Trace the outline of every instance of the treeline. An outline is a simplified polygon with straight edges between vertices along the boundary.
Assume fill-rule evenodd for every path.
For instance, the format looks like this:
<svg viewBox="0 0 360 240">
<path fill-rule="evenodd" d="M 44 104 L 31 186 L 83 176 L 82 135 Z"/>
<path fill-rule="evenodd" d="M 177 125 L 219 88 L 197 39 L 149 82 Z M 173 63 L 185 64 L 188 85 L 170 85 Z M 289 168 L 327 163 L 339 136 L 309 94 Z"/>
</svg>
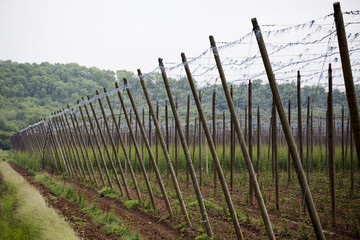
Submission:
<svg viewBox="0 0 360 240">
<path fill-rule="evenodd" d="M 82 97 L 90 94 L 93 95 L 96 89 L 100 89 L 104 86 L 112 86 L 115 74 L 113 71 L 105 71 L 94 67 L 88 68 L 75 63 L 63 64 L 51 64 L 46 62 L 40 64 L 20 63 L 9 61 L 0 61 L 0 148 L 8 148 L 9 144 L 8 137 L 18 129 L 36 121 L 42 117 L 47 117 L 50 113 L 76 101 Z"/>
<path fill-rule="evenodd" d="M 20 63 L 9 61 L 0 61 L 0 148 L 9 148 L 9 138 L 14 132 L 43 117 L 48 117 L 51 113 L 65 107 L 68 103 L 72 106 L 82 97 L 89 95 L 93 96 L 96 90 L 100 91 L 105 87 L 113 90 L 115 78 L 122 82 L 122 78 L 126 77 L 130 82 L 137 76 L 132 72 L 122 70 L 117 72 L 106 70 L 101 70 L 95 67 L 88 68 L 75 63 L 63 64 L 52 64 L 45 62 L 40 64 Z M 302 100 L 303 110 L 306 106 L 306 96 L 311 96 L 311 102 L 314 110 L 322 113 L 326 112 L 326 96 L 327 89 L 317 86 L 304 86 L 302 90 Z M 272 97 L 269 85 L 256 80 L 252 82 L 253 92 L 253 107 L 259 106 L 266 115 L 270 110 Z M 226 111 L 227 105 L 220 85 L 208 85 L 198 88 L 202 91 L 203 103 L 209 103 L 204 106 L 210 112 L 211 106 L 212 93 L 215 87 L 217 93 L 217 102 L 216 106 L 218 111 Z M 147 78 L 147 86 L 153 101 L 167 99 L 161 76 L 157 73 Z M 186 107 L 186 97 L 189 92 L 188 81 L 184 78 L 179 80 L 169 79 L 173 94 L 180 99 L 180 109 Z M 247 103 L 247 82 L 234 86 L 235 104 L 242 111 Z M 297 107 L 296 98 L 296 82 L 278 85 L 284 102 L 291 98 L 293 107 Z M 346 95 L 342 92 L 335 89 L 334 94 L 335 109 L 346 103 Z M 142 95 L 142 90 L 139 83 L 135 83 L 132 87 L 132 91 L 135 96 Z M 144 98 L 139 98 L 137 102 L 140 106 L 145 104 Z"/>
</svg>

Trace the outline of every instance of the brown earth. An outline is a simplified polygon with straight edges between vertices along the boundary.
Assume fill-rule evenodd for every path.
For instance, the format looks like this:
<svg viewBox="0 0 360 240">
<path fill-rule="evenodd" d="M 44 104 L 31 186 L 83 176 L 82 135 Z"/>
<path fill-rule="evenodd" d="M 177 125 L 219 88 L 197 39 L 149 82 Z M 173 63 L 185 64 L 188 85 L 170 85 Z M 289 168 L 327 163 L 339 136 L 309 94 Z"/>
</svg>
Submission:
<svg viewBox="0 0 360 240">
<path fill-rule="evenodd" d="M 130 209 L 125 208 L 123 202 L 117 199 L 106 197 L 101 197 L 96 190 L 76 180 L 63 178 L 52 174 L 59 180 L 74 187 L 76 191 L 87 196 L 88 201 L 96 201 L 99 209 L 106 211 L 113 211 L 122 219 L 123 223 L 128 225 L 131 229 L 140 233 L 143 238 L 148 239 L 193 239 L 200 234 L 196 227 L 192 230 L 188 230 L 181 232 L 176 227 L 176 220 L 166 220 L 167 214 L 166 206 L 161 196 L 156 196 L 156 203 L 159 210 L 158 212 L 151 214 L 140 208 Z M 281 206 L 281 211 L 268 207 L 268 213 L 273 224 L 278 227 L 274 231 L 277 239 L 288 239 L 290 236 L 295 237 L 301 235 L 300 225 L 301 221 L 311 227 L 311 222 L 308 218 L 301 220 L 299 213 L 294 211 L 289 204 Z M 221 239 L 236 239 L 235 232 L 232 223 L 225 214 L 219 214 L 209 211 L 209 217 L 214 233 Z M 233 193 L 233 201 L 239 211 L 243 213 L 247 212 L 252 218 L 261 220 L 261 215 L 255 198 L 252 205 L 244 201 L 244 197 L 248 190 L 246 189 L 236 189 Z M 263 226 L 252 222 L 242 221 L 240 225 L 245 239 L 259 239 L 266 238 L 266 234 Z M 325 231 L 330 239 L 357 239 L 356 235 L 350 234 L 340 225 L 336 227 L 324 227 Z M 206 199 L 210 199 L 219 206 L 223 205 L 221 196 L 222 191 L 219 188 L 216 195 L 211 184 L 204 184 L 202 188 L 203 195 Z M 284 200 L 291 193 L 296 195 L 285 201 L 292 201 L 299 205 L 300 198 L 296 196 L 299 189 L 292 185 L 282 192 Z M 185 198 L 194 199 L 192 188 L 186 186 L 185 181 L 179 181 Z M 196 207 L 188 211 L 192 213 L 192 222 L 196 223 L 200 223 L 200 216 Z M 269 202 L 273 202 L 274 194 L 270 186 L 266 193 Z M 20 171 L 24 175 L 31 174 L 16 164 L 11 164 L 15 169 Z M 315 192 L 314 198 L 318 198 L 323 194 Z M 130 189 L 132 196 L 136 196 L 134 189 Z M 171 189 L 169 182 L 165 181 L 168 189 Z M 285 228 L 292 233 L 289 235 L 286 233 Z M 325 220 L 331 216 L 325 215 Z M 142 196 L 146 196 L 145 191 Z M 316 236 L 309 236 L 311 238 Z"/>
<path fill-rule="evenodd" d="M 57 210 L 70 224 L 79 237 L 83 239 L 118 239 L 121 235 L 112 234 L 108 234 L 101 230 L 103 225 L 93 223 L 91 218 L 85 214 L 87 213 L 81 209 L 77 204 L 73 203 L 66 199 L 62 197 L 54 195 L 50 189 L 45 186 L 41 183 L 33 181 L 33 174 L 29 172 L 25 169 L 13 162 L 9 162 L 12 168 L 20 174 L 32 185 L 36 187 L 43 196 L 49 206 Z"/>
<path fill-rule="evenodd" d="M 148 239 L 194 239 L 197 235 L 193 232 L 189 231 L 182 233 L 172 226 L 171 222 L 154 216 L 139 209 L 129 209 L 125 208 L 123 203 L 119 200 L 107 197 L 102 197 L 93 189 L 72 180 L 64 179 L 66 183 L 73 185 L 76 191 L 86 195 L 89 202 L 96 200 L 98 208 L 104 211 L 108 212 L 113 210 L 120 219 L 133 230 L 139 232 L 143 238 Z M 49 188 L 48 188 L 41 183 L 33 181 L 33 174 L 32 174 L 17 164 L 11 162 L 10 165 L 27 180 L 38 189 L 45 198 L 48 204 L 54 208 L 59 210 L 64 217 L 71 223 L 77 223 L 82 222 L 79 224 L 74 224 L 74 229 L 82 238 L 89 239 L 116 239 L 120 236 L 114 234 L 110 235 L 101 231 L 101 225 L 94 225 L 91 220 L 84 211 L 80 209 L 78 205 L 68 201 L 68 200 L 54 195 Z"/>
</svg>

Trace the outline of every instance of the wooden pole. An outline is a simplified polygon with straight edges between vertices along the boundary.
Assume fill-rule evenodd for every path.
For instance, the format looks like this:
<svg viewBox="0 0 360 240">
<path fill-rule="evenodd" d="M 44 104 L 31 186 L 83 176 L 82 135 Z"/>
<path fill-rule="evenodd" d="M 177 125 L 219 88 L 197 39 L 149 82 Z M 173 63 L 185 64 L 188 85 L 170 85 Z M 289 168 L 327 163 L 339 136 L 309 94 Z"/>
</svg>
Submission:
<svg viewBox="0 0 360 240">
<path fill-rule="evenodd" d="M 288 184 L 290 184 L 291 180 L 291 158 L 289 148 L 287 145 L 287 164 L 288 180 Z M 288 115 L 289 127 L 291 127 L 291 101 L 289 98 L 288 105 Z"/>
<path fill-rule="evenodd" d="M 278 157 L 278 140 L 277 125 L 276 108 L 274 98 L 273 101 L 273 106 L 272 110 L 273 122 L 273 128 L 272 126 L 273 132 L 273 154 L 273 158 L 275 177 L 275 201 L 276 209 L 279 210 L 279 171 L 278 166 L 279 168 Z"/>
<path fill-rule="evenodd" d="M 157 165 L 156 164 L 155 158 L 152 152 L 152 150 L 148 139 L 146 133 L 144 126 L 140 125 L 140 130 L 146 147 L 148 151 L 149 157 L 149 162 L 151 161 L 152 164 L 154 168 L 155 174 L 165 202 L 167 207 L 168 212 L 170 216 L 173 216 L 173 213 L 171 205 L 169 200 L 167 194 L 165 187 L 162 180 L 160 172 Z M 130 88 L 126 88 L 127 93 L 136 117 L 137 121 L 140 122 L 140 117 L 137 110 L 135 103 L 132 96 Z M 124 84 L 127 85 L 127 81 L 124 77 Z M 120 90 L 119 92 L 118 90 L 119 98 L 121 95 Z M 123 101 L 121 101 L 123 108 L 125 107 L 123 103 Z M 170 172 L 170 164 L 168 168 Z"/>
<path fill-rule="evenodd" d="M 95 130 L 94 123 L 93 125 L 92 119 L 90 116 L 90 114 L 86 105 L 85 103 L 84 105 L 83 105 L 88 118 L 89 124 L 90 122 L 90 127 L 93 133 L 93 137 L 95 141 L 96 146 L 97 146 L 100 157 L 102 162 L 104 166 L 105 171 L 107 178 L 109 186 L 113 189 L 113 185 L 112 182 L 107 166 L 100 144 L 99 139 L 98 141 L 97 133 Z M 84 125 L 85 123 L 85 119 L 80 106 L 79 105 L 79 109 L 83 120 Z M 97 162 L 99 169 L 101 169 L 99 162 L 98 164 Z M 93 151 L 94 155 L 96 155 L 95 150 Z M 88 133 L 90 140 L 91 138 L 91 137 L 89 133 Z M 84 98 L 81 99 L 84 100 Z M 121 189 L 120 191 L 122 191 Z"/>
<path fill-rule="evenodd" d="M 307 102 L 307 110 L 306 127 L 306 160 L 307 178 L 308 184 L 309 184 L 310 166 L 309 152 L 310 152 L 309 148 L 310 140 L 310 98 L 308 95 Z"/>
<path fill-rule="evenodd" d="M 215 148 L 215 150 L 217 145 L 216 142 L 216 91 L 214 88 L 213 95 L 212 112 L 212 126 L 213 136 L 212 136 Z M 214 157 L 212 161 L 213 163 L 213 167 L 214 179 L 214 188 L 216 192 L 217 186 L 216 167 L 216 162 L 215 164 Z"/>
<path fill-rule="evenodd" d="M 329 125 L 328 129 L 329 133 L 328 141 L 329 141 L 328 145 L 329 153 L 329 172 L 330 190 L 332 206 L 331 210 L 332 216 L 332 225 L 335 226 L 336 224 L 336 205 L 335 184 L 335 154 L 334 133 L 334 122 L 333 105 L 332 84 L 332 73 L 331 64 L 329 64 L 329 68 L 328 72 L 329 76 L 329 80 L 328 107 L 328 121 Z"/>
<path fill-rule="evenodd" d="M 223 154 L 222 158 L 223 156 L 222 162 L 223 160 L 223 167 L 226 171 L 226 164 L 225 162 L 226 158 L 225 160 L 226 154 L 226 127 L 225 116 L 225 112 L 223 112 L 223 130 L 222 135 L 223 133 L 222 140 Z"/>
<path fill-rule="evenodd" d="M 206 119 L 202 109 L 201 104 L 200 98 L 197 94 L 192 76 L 186 57 L 184 53 L 181 53 L 183 64 L 184 62 L 184 67 L 186 72 L 189 84 L 192 91 L 197 108 L 199 115 L 204 131 L 212 156 L 220 181 L 223 191 L 225 199 L 227 203 L 230 214 L 232 219 L 236 234 L 238 239 L 243 239 L 243 237 L 235 209 L 226 182 L 220 163 L 220 161 L 217 154 L 215 145 L 206 121 Z M 201 128 L 200 125 L 199 123 L 199 128 Z"/>
<path fill-rule="evenodd" d="M 200 122 L 200 115 L 199 118 L 199 172 L 200 182 L 200 186 L 202 187 L 203 183 L 202 168 L 202 164 L 203 166 L 202 161 L 202 128 Z M 201 91 L 199 91 L 199 96 L 200 102 L 201 104 Z"/>
<path fill-rule="evenodd" d="M 234 127 L 242 150 L 248 172 L 253 185 L 255 194 L 261 213 L 264 223 L 266 231 L 268 235 L 269 239 L 275 239 L 275 237 L 271 224 L 261 192 L 259 186 L 253 166 L 248 152 L 244 138 L 242 134 L 238 120 L 236 114 L 235 109 L 230 93 L 220 59 L 214 38 L 210 35 L 210 40 L 213 53 L 219 73 L 224 91 L 231 115 L 234 123 Z"/>
<path fill-rule="evenodd" d="M 231 157 L 230 176 L 230 190 L 233 191 L 234 191 L 234 178 L 235 152 L 235 138 L 234 121 L 232 117 L 231 116 L 231 120 L 230 124 L 231 126 L 230 135 L 230 139 Z M 230 90 L 231 100 L 233 100 L 233 88 L 232 84 Z"/>
<path fill-rule="evenodd" d="M 267 74 L 270 86 L 272 91 L 276 106 L 283 129 L 287 140 L 298 177 L 299 182 L 301 186 L 302 192 L 305 197 L 306 202 L 316 235 L 318 239 L 325 239 L 324 233 L 323 233 L 319 217 L 318 216 L 306 178 L 302 167 L 300 158 L 297 152 L 296 145 L 293 137 L 291 131 L 291 129 L 287 120 L 283 105 L 272 69 L 271 65 L 259 26 L 258 25 L 256 18 L 252 19 L 253 26 L 253 30 L 256 36 L 260 51 L 264 64 Z"/>
<path fill-rule="evenodd" d="M 189 139 L 190 121 L 189 123 L 190 115 L 190 97 L 188 94 L 187 99 L 187 105 L 186 122 L 186 128 L 185 130 L 186 144 L 189 149 Z M 189 166 L 187 160 L 186 162 L 186 178 L 187 188 L 189 185 Z M 179 132 L 179 129 L 178 130 Z"/>
<path fill-rule="evenodd" d="M 146 87 L 145 84 L 142 73 L 141 72 L 139 68 L 138 70 L 138 74 L 143 91 L 149 107 L 149 113 L 152 117 L 154 122 L 156 132 L 158 137 L 160 141 L 161 146 L 163 150 L 168 167 L 169 165 L 170 172 L 175 190 L 181 207 L 182 212 L 187 223 L 189 227 L 192 227 L 192 224 L 189 218 L 185 203 L 182 196 L 181 190 L 176 177 L 176 172 L 174 172 L 169 153 L 167 150 L 165 141 L 163 136 L 161 132 L 160 125 L 158 121 L 158 119 L 155 115 L 151 101 Z"/>
<path fill-rule="evenodd" d="M 341 137 L 342 153 L 342 163 L 343 177 L 345 177 L 345 158 L 344 139 L 345 141 L 344 136 L 344 107 L 342 104 L 341 115 Z"/>
<path fill-rule="evenodd" d="M 197 127 L 197 118 L 195 118 L 194 121 L 193 137 L 193 150 L 192 148 L 193 152 L 192 155 L 193 163 L 196 164 L 195 161 L 195 153 L 196 143 Z M 201 185 L 200 186 L 201 188 Z"/>
<path fill-rule="evenodd" d="M 253 165 L 253 160 L 252 141 L 252 99 L 252 87 L 251 80 L 249 80 L 248 87 L 248 142 L 249 156 L 252 163 Z M 250 205 L 253 205 L 253 187 L 249 177 L 249 195 Z M 246 110 L 245 113 L 246 115 Z"/>
<path fill-rule="evenodd" d="M 120 175 L 122 179 L 126 194 L 129 200 L 131 199 L 130 191 L 129 190 L 124 172 L 122 168 L 118 154 L 116 150 L 116 147 L 112 138 L 110 136 L 110 143 L 112 148 L 115 155 L 115 159 L 117 162 L 119 167 L 120 173 Z M 100 98 L 98 98 L 98 102 L 103 116 L 105 126 L 108 133 L 109 134 L 110 134 L 110 130 L 105 112 L 104 108 L 103 107 L 102 102 Z M 108 149 L 105 145 L 105 150 L 107 154 L 110 161 L 110 163 L 114 171 L 115 177 L 117 174 L 117 170 L 116 172 L 115 167 L 110 155 Z M 104 144 L 106 144 L 105 140 L 104 139 L 104 135 L 101 130 L 100 133 L 101 137 L 103 140 Z M 97 119 L 95 113 L 93 106 L 92 108 L 92 103 L 90 103 L 94 116 L 95 120 Z M 96 91 L 96 95 L 100 95 L 98 91 Z M 130 128 L 129 121 L 128 123 L 128 127 Z"/>
<path fill-rule="evenodd" d="M 320 155 L 321 171 L 322 173 L 323 169 L 323 160 L 322 145 L 323 136 L 322 129 L 322 119 L 320 116 L 319 125 L 319 141 Z"/>
<path fill-rule="evenodd" d="M 177 128 L 175 124 L 174 129 L 174 139 L 175 155 L 175 173 L 177 177 L 178 175 L 178 137 Z M 176 98 L 176 109 L 178 109 L 178 102 Z"/>
<path fill-rule="evenodd" d="M 303 142 L 302 135 L 302 129 L 301 110 L 301 104 L 302 106 L 301 99 L 301 78 L 300 71 L 298 71 L 297 74 L 297 95 L 298 113 L 298 140 L 300 156 L 302 166 L 304 166 L 303 159 L 303 145 L 302 140 Z"/>
<path fill-rule="evenodd" d="M 97 188 L 99 187 L 95 174 L 94 170 L 91 163 L 91 160 L 88 154 L 84 140 L 79 127 L 78 124 L 75 113 L 74 114 L 70 114 L 70 119 L 72 123 L 75 135 L 78 142 L 81 153 L 87 168 L 90 180 L 91 182 L 90 171 L 91 170 L 92 175 Z M 73 118 L 75 118 L 77 125 L 75 125 L 75 122 Z M 86 156 L 85 158 L 85 154 L 86 152 Z M 68 107 L 69 109 L 69 104 Z"/>
<path fill-rule="evenodd" d="M 156 164 L 158 165 L 159 156 L 158 151 L 158 138 L 157 134 L 155 134 L 155 138 L 156 152 Z M 156 101 L 156 116 L 155 116 L 157 121 L 159 121 L 159 112 L 158 101 Z M 154 120 L 154 117 L 153 118 Z"/>
<path fill-rule="evenodd" d="M 79 112 L 80 112 L 83 123 L 84 126 L 87 139 L 89 139 L 89 143 L 96 163 L 96 165 L 98 169 L 102 183 L 104 187 L 106 186 L 100 163 L 96 153 L 92 138 L 86 125 L 86 123 L 82 109 L 80 105 L 79 106 Z M 106 173 L 109 178 L 107 168 L 106 169 Z M 89 119 L 90 125 L 92 124 L 91 119 Z M 108 177 L 109 182 L 111 183 L 111 181 Z M 97 140 L 96 135 L 94 135 L 94 136 Z M 79 101 L 76 102 L 79 104 Z M 113 185 L 108 184 L 111 186 Z M 75 119 L 77 120 L 76 117 Z"/>
<path fill-rule="evenodd" d="M 130 155 L 131 153 L 131 139 L 129 139 L 129 156 L 126 151 L 126 147 L 123 141 L 120 131 L 120 129 L 117 123 L 115 114 L 114 113 L 110 99 L 108 95 L 106 95 L 106 99 L 109 107 L 112 118 L 115 125 L 116 131 L 119 137 L 120 144 L 122 148 L 124 154 L 125 162 L 129 163 L 128 164 L 128 167 L 130 171 L 130 174 L 132 178 L 135 188 L 138 200 L 142 201 L 141 193 L 138 184 L 135 174 L 132 167 Z M 130 121 L 129 122 L 128 126 L 129 130 L 132 129 L 132 125 Z M 117 153 L 116 147 L 114 150 L 115 156 L 119 155 Z M 105 94 L 107 93 L 106 88 L 104 88 L 104 92 Z M 118 161 L 118 165 L 121 165 L 120 161 Z M 113 142 L 112 138 L 111 137 L 111 142 Z M 131 110 L 130 113 L 131 115 Z"/>
<path fill-rule="evenodd" d="M 351 194 L 353 197 L 354 193 L 354 166 L 353 149 L 353 140 L 352 131 L 350 131 L 350 163 L 351 171 L 350 175 L 351 187 Z"/>
<path fill-rule="evenodd" d="M 198 182 L 196 176 L 195 170 L 192 162 L 186 141 L 178 115 L 173 98 L 169 85 L 168 79 L 165 70 L 163 63 L 161 58 L 159 58 L 159 64 L 161 71 L 164 83 L 168 97 L 172 110 L 176 125 L 177 125 L 179 135 L 182 146 L 184 151 L 185 157 L 189 167 L 189 171 L 191 176 L 195 192 L 198 202 L 201 214 L 202 214 L 202 219 L 208 236 L 212 238 L 213 234 L 207 213 Z"/>
<path fill-rule="evenodd" d="M 334 10 L 334 16 L 336 25 L 338 41 L 340 52 L 342 66 L 347 98 L 349 109 L 351 124 L 352 126 L 355 146 L 360 169 L 360 121 L 358 107 L 357 103 L 355 90 L 352 73 L 348 47 L 343 17 L 342 14 L 340 4 L 338 1 L 333 4 Z"/>
<path fill-rule="evenodd" d="M 311 134 L 310 143 L 310 152 L 311 150 L 310 159 L 311 159 L 310 164 L 310 170 L 308 171 L 312 171 L 313 163 L 313 153 L 314 139 L 313 122 L 313 112 L 311 109 L 310 120 L 310 136 Z"/>
<path fill-rule="evenodd" d="M 148 176 L 144 162 L 143 158 L 140 153 L 138 142 L 137 142 L 134 134 L 132 128 L 129 127 L 129 132 L 134 144 L 135 152 L 138 158 L 140 166 L 142 170 L 145 181 L 146 186 L 149 194 L 153 209 L 157 209 L 155 200 L 154 196 Z M 119 100 L 123 111 L 125 120 L 128 124 L 129 126 L 130 121 L 128 116 L 127 114 L 126 107 L 123 100 L 122 95 L 120 91 L 117 91 Z M 134 112 L 136 117 L 136 121 L 139 126 L 141 132 L 142 132 L 143 137 L 144 139 L 144 134 L 146 138 L 146 136 L 141 129 L 145 128 L 142 124 L 140 117 L 136 109 L 136 108 L 133 107 Z M 116 89 L 120 88 L 119 87 L 117 82 L 115 82 Z"/>
<path fill-rule="evenodd" d="M 261 167 L 261 123 L 260 114 L 259 105 L 257 108 L 257 175 L 259 179 Z"/>
</svg>

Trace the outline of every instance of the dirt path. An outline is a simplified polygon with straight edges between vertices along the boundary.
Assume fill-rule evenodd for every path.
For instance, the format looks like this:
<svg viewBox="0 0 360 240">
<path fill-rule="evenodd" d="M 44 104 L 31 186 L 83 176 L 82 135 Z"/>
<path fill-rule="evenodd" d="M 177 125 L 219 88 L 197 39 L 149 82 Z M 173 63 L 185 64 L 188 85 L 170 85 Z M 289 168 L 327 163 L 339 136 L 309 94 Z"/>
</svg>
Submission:
<svg viewBox="0 0 360 240">
<path fill-rule="evenodd" d="M 101 230 L 103 226 L 99 224 L 94 224 L 89 216 L 86 215 L 86 212 L 81 209 L 77 204 L 73 203 L 62 197 L 54 195 L 49 188 L 48 188 L 41 183 L 33 181 L 33 174 L 29 172 L 20 166 L 14 163 L 9 162 L 10 166 L 27 180 L 31 185 L 35 186 L 45 199 L 48 205 L 59 211 L 63 216 L 70 224 L 80 238 L 85 239 L 118 239 L 121 235 L 112 234 L 108 234 Z"/>
<path fill-rule="evenodd" d="M 109 212 L 108 211 L 114 210 L 117 216 L 118 216 L 122 219 L 124 223 L 128 223 L 132 229 L 138 231 L 144 239 L 149 239 L 193 239 L 198 235 L 194 232 L 188 231 L 182 233 L 178 230 L 174 228 L 173 224 L 169 221 L 156 217 L 137 208 L 133 209 L 127 209 L 121 201 L 116 199 L 104 196 L 104 197 L 99 196 L 99 195 L 95 190 L 75 181 L 67 179 L 64 179 L 66 183 L 70 184 L 75 187 L 76 191 L 81 192 L 87 195 L 87 199 L 96 199 L 99 209 Z"/>
<path fill-rule="evenodd" d="M 139 232 L 143 238 L 148 239 L 194 239 L 197 235 L 193 232 L 189 231 L 182 233 L 173 227 L 170 221 L 158 218 L 151 215 L 138 209 L 129 209 L 125 208 L 122 202 L 116 199 L 105 197 L 101 197 L 96 191 L 77 182 L 65 179 L 67 183 L 72 185 L 77 191 L 87 195 L 88 201 L 97 201 L 98 208 L 108 212 L 112 210 L 115 211 L 116 215 L 121 218 L 124 224 L 128 224 L 132 230 Z M 83 238 L 88 239 L 116 239 L 120 236 L 114 235 L 107 235 L 99 229 L 102 227 L 93 224 L 91 219 L 77 205 L 61 197 L 54 198 L 54 195 L 49 188 L 48 188 L 41 183 L 33 181 L 33 175 L 25 169 L 15 163 L 10 163 L 13 169 L 23 176 L 28 182 L 36 187 L 46 199 L 48 204 L 54 208 L 58 209 L 66 219 L 72 223 L 79 222 L 79 221 L 86 224 L 75 224 L 74 227 L 75 231 Z"/>
</svg>

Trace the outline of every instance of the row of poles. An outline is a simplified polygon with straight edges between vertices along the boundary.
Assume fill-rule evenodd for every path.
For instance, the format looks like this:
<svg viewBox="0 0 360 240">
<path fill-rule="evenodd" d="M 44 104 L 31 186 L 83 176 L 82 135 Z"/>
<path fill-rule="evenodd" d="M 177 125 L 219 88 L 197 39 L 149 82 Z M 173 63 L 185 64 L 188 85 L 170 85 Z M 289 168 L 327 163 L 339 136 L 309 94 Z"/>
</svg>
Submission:
<svg viewBox="0 0 360 240">
<path fill-rule="evenodd" d="M 33 154 L 37 152 L 42 155 L 42 168 L 47 164 L 54 166 L 68 176 L 93 182 L 97 187 L 106 185 L 115 188 L 111 174 L 115 177 L 115 183 L 121 193 L 132 199 L 127 179 L 121 161 L 125 160 L 125 165 L 131 176 L 137 199 L 142 201 L 143 197 L 139 187 L 131 160 L 127 145 L 122 136 L 121 121 L 114 112 L 111 101 L 104 88 L 106 103 L 111 114 L 107 114 L 100 96 L 97 100 L 102 116 L 98 116 L 94 104 L 90 101 L 86 104 L 78 104 L 75 112 L 68 107 L 68 114 L 64 111 L 51 117 L 47 123 L 43 120 L 38 124 L 21 131 L 12 137 L 12 141 L 15 148 L 24 148 Z M 272 124 L 272 132 L 276 131 L 276 110 L 277 110 L 288 147 L 289 154 L 288 161 L 292 160 L 315 233 L 318 239 L 325 239 L 320 222 L 308 184 L 309 176 L 309 162 L 308 166 L 307 177 L 303 169 L 303 155 L 302 144 L 299 144 L 299 155 L 290 124 L 290 109 L 287 117 L 277 86 L 260 28 L 256 19 L 252 19 L 253 27 L 273 95 Z M 270 239 L 276 239 L 273 230 L 259 186 L 257 176 L 259 172 L 259 160 L 255 171 L 252 160 L 252 116 L 249 109 L 248 122 L 248 145 L 246 142 L 239 123 L 232 98 L 232 92 L 228 86 L 214 38 L 210 35 L 210 43 L 228 106 L 231 116 L 231 142 L 235 142 L 236 135 L 241 149 L 249 176 L 250 191 L 249 191 L 251 202 L 254 194 L 258 204 L 267 234 Z M 183 52 L 181 56 L 183 64 L 199 116 L 199 129 L 201 124 L 213 160 L 214 178 L 214 187 L 218 178 L 229 210 L 236 234 L 238 239 L 243 239 L 242 233 L 230 192 L 224 174 L 222 165 L 216 149 L 216 127 L 215 113 L 213 115 L 211 132 L 201 104 L 201 98 L 197 91 L 186 56 Z M 179 137 L 186 161 L 187 171 L 191 178 L 207 235 L 213 236 L 212 230 L 189 148 L 189 113 L 186 117 L 186 128 L 184 133 L 177 109 L 177 105 L 172 94 L 163 61 L 159 58 L 159 64 L 164 84 L 175 123 L 175 139 Z M 339 3 L 334 3 L 334 13 L 350 114 L 350 118 L 358 159 L 360 152 L 360 130 L 355 92 L 347 46 L 343 21 Z M 142 88 L 156 132 L 156 141 L 159 141 L 163 151 L 167 166 L 184 218 L 188 225 L 192 227 L 173 164 L 169 153 L 168 132 L 164 135 L 158 119 L 158 107 L 154 108 L 145 84 L 144 77 L 139 69 L 138 74 Z M 144 120 L 137 109 L 131 90 L 124 79 L 125 88 L 134 115 L 141 134 L 141 138 L 146 147 L 149 158 L 169 214 L 173 217 L 173 212 L 158 165 L 157 157 L 159 153 L 154 154 L 151 145 L 151 134 L 149 138 L 144 125 Z M 137 130 L 133 130 L 130 115 L 117 82 L 116 90 L 125 120 L 146 185 L 153 209 L 157 209 L 156 202 L 137 135 Z M 329 175 L 332 201 L 333 221 L 335 223 L 335 181 L 334 140 L 333 131 L 329 131 L 328 141 L 329 157 Z M 329 86 L 327 118 L 327 129 L 333 129 L 332 85 L 331 66 L 329 72 Z M 275 178 L 278 187 L 278 162 L 274 162 Z M 96 165 L 93 166 L 90 155 L 87 150 L 90 145 Z M 233 188 L 233 163 L 231 159 L 231 177 L 230 188 Z M 301 107 L 298 107 L 299 114 L 297 126 L 301 126 Z M 252 109 L 251 92 L 250 86 L 248 108 Z M 260 118 L 258 113 L 258 147 L 260 132 Z M 272 143 L 277 144 L 277 134 L 272 134 Z M 302 140 L 302 131 L 299 127 L 298 138 Z M 231 144 L 231 153 L 235 152 L 235 144 Z M 123 157 L 119 155 L 119 144 L 122 148 Z M 82 123 L 76 112 L 81 115 Z M 101 185 L 97 180 L 100 175 Z M 109 168 L 106 159 L 110 164 Z M 213 113 L 215 108 L 213 103 Z"/>
</svg>

